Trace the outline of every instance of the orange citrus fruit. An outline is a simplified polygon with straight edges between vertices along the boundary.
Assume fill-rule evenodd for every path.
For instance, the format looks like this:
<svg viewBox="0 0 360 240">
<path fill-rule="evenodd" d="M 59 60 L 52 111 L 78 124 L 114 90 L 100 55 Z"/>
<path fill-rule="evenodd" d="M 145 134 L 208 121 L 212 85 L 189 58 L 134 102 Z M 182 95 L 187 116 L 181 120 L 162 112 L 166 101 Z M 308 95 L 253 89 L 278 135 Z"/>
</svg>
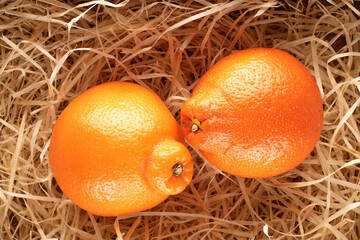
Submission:
<svg viewBox="0 0 360 240">
<path fill-rule="evenodd" d="M 191 156 L 184 144 L 184 138 L 177 122 L 160 98 L 154 93 L 136 84 L 120 82 L 111 82 L 96 86 L 86 91 L 72 101 L 60 115 L 53 129 L 49 153 L 50 165 L 58 185 L 69 199 L 82 208 L 96 215 L 109 216 L 117 216 L 137 212 L 151 208 L 162 202 L 170 195 L 177 194 L 184 190 L 191 180 L 193 172 L 193 165 Z"/>
<path fill-rule="evenodd" d="M 312 76 L 303 64 L 291 55 L 281 50 L 266 48 L 255 48 L 236 52 L 222 59 L 207 71 L 194 89 L 192 97 L 185 102 L 181 110 L 181 118 L 182 130 L 187 140 L 193 147 L 198 148 L 204 157 L 219 169 L 238 176 L 260 178 L 274 176 L 285 172 L 299 165 L 311 152 L 318 140 L 322 129 L 323 119 L 322 101 L 319 90 Z"/>
</svg>

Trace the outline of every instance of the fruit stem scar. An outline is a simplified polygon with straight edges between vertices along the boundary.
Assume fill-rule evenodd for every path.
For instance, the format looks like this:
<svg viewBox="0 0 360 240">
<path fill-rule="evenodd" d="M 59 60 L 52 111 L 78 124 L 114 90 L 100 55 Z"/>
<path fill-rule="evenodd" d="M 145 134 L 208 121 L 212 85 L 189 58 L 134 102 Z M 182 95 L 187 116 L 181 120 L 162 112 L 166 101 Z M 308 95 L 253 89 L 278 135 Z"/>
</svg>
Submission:
<svg viewBox="0 0 360 240">
<path fill-rule="evenodd" d="M 192 123 L 191 130 L 193 132 L 195 132 L 201 129 L 201 125 L 200 120 L 196 119 L 192 119 Z"/>
<path fill-rule="evenodd" d="M 173 169 L 173 175 L 176 176 L 180 176 L 183 172 L 184 169 L 183 164 L 179 163 L 177 163 L 173 166 L 172 171 Z"/>
</svg>

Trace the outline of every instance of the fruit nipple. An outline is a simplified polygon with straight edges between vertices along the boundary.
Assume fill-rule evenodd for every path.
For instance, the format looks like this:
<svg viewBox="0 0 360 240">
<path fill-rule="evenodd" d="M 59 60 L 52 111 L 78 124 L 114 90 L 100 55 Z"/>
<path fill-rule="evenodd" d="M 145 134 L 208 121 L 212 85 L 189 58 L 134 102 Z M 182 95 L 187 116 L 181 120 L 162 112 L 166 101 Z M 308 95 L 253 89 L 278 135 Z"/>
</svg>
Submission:
<svg viewBox="0 0 360 240">
<path fill-rule="evenodd" d="M 191 181 L 193 173 L 193 164 L 191 156 L 187 148 L 181 143 L 171 139 L 162 141 L 156 145 L 145 166 L 144 172 L 144 176 L 151 188 L 158 190 L 167 195 L 174 195 L 182 192 Z"/>
</svg>

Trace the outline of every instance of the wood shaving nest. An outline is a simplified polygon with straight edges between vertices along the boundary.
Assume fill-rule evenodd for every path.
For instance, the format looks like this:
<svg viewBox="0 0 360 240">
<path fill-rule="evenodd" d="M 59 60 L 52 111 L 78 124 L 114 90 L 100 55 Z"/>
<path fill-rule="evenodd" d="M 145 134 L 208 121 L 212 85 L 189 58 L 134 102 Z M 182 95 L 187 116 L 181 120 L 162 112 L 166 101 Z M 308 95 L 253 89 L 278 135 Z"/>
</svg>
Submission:
<svg viewBox="0 0 360 240">
<path fill-rule="evenodd" d="M 0 2 L 0 239 L 261 239 L 360 239 L 360 130 L 359 92 L 360 88 L 360 2 L 347 0 L 295 1 L 291 0 L 277 1 L 207 1 L 203 0 L 189 1 L 172 0 L 156 1 L 106 1 L 13 0 Z M 265 179 L 245 179 L 221 172 L 213 167 L 192 148 L 191 152 L 195 163 L 193 181 L 183 193 L 168 198 L 165 202 L 150 210 L 116 218 L 94 216 L 79 208 L 64 196 L 53 178 L 48 160 L 49 139 L 54 122 L 68 102 L 90 87 L 109 81 L 132 81 L 153 90 L 161 97 L 178 121 L 180 108 L 204 73 L 221 58 L 235 51 L 255 47 L 272 47 L 287 51 L 305 64 L 315 78 L 321 92 L 324 106 L 324 127 L 319 141 L 311 155 L 296 169 L 282 175 Z"/>
</svg>

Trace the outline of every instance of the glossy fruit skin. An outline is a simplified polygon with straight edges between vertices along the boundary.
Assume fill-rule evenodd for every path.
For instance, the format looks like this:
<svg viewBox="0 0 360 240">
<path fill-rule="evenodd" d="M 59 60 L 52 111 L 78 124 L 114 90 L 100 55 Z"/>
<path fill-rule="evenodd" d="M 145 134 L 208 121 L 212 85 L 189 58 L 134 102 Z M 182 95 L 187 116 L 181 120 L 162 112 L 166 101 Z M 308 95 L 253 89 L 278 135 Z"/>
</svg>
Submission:
<svg viewBox="0 0 360 240">
<path fill-rule="evenodd" d="M 86 91 L 73 100 L 60 115 L 53 129 L 49 153 L 49 158 L 52 171 L 58 184 L 67 197 L 80 207 L 96 215 L 109 216 L 117 216 L 137 212 L 151 208 L 165 200 L 168 196 L 181 192 L 191 180 L 193 171 L 193 165 L 190 153 L 184 145 L 184 138 L 178 124 L 165 105 L 156 94 L 136 84 L 121 82 L 109 82 L 92 88 Z M 182 163 L 185 171 L 179 176 L 172 176 L 172 166 L 176 163 Z"/>
<path fill-rule="evenodd" d="M 254 178 L 262 178 L 274 176 L 288 171 L 299 165 L 309 155 L 319 139 L 323 124 L 323 113 L 321 96 L 314 79 L 304 65 L 291 55 L 281 50 L 266 48 L 255 48 L 236 52 L 222 59 L 207 71 L 201 79 L 193 92 L 192 97 L 185 102 L 181 110 L 181 126 L 186 139 L 193 147 L 198 148 L 207 160 L 221 170 L 238 176 Z M 193 132 L 191 128 L 195 120 L 200 120 L 201 128 L 197 131 Z"/>
</svg>

